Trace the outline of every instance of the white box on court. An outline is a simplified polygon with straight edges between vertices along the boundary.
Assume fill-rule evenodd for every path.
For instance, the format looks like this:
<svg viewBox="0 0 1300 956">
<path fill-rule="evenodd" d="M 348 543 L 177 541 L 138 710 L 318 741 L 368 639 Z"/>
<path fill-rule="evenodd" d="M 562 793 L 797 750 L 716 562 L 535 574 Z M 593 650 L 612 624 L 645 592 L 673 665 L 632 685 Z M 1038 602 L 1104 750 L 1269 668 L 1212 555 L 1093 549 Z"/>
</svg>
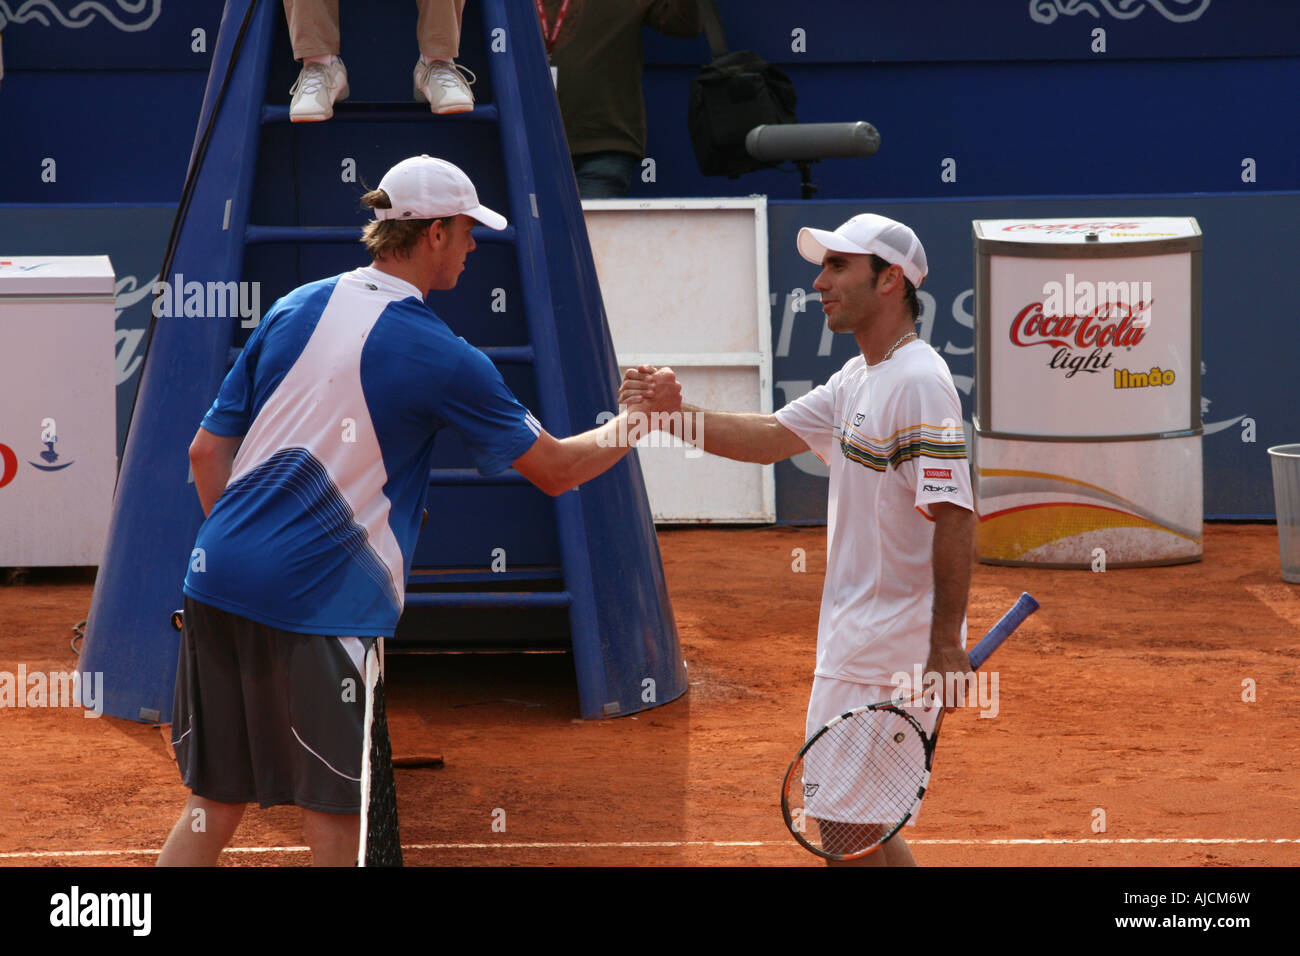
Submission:
<svg viewBox="0 0 1300 956">
<path fill-rule="evenodd" d="M 983 563 L 1018 566 L 1104 569 L 1174 564 L 1200 560 L 1204 551 L 1201 394 L 1201 231 L 1194 217 L 1138 217 L 974 221 L 976 355 L 973 474 L 980 521 L 977 553 Z"/>
<path fill-rule="evenodd" d="M 0 256 L 0 567 L 81 566 L 98 564 L 105 544 L 116 472 L 116 393 L 114 349 L 114 271 L 108 256 Z"/>
</svg>

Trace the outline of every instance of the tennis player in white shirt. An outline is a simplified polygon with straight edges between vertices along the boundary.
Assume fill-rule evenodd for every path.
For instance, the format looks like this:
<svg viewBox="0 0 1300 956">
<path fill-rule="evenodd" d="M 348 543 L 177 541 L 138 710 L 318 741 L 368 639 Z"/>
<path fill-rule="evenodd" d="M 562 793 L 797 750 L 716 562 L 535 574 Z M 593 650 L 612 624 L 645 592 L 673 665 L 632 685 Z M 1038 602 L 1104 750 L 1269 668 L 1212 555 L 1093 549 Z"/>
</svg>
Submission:
<svg viewBox="0 0 1300 956">
<path fill-rule="evenodd" d="M 914 330 L 919 311 L 916 291 L 928 272 L 924 248 L 910 227 L 878 215 L 862 213 L 833 231 L 802 228 L 796 241 L 802 257 L 822 268 L 815 283 L 830 330 L 853 335 L 860 351 L 826 382 L 773 414 L 713 412 L 682 404 L 683 420 L 693 422 L 694 433 L 685 435 L 709 453 L 741 461 L 772 463 L 811 449 L 829 468 L 827 568 L 819 619 L 816 668 L 807 719 L 807 739 L 835 715 L 892 697 L 899 688 L 893 677 L 923 663 L 927 674 L 968 673 L 965 615 L 974 553 L 975 516 L 959 399 L 946 363 Z M 653 398 L 652 366 L 627 371 L 618 400 L 632 410 Z M 846 865 L 916 865 L 900 831 L 876 852 Z M 835 819 L 834 794 L 825 794 L 823 804 L 808 809 Z M 938 711 L 930 708 L 922 722 L 929 733 Z"/>
</svg>

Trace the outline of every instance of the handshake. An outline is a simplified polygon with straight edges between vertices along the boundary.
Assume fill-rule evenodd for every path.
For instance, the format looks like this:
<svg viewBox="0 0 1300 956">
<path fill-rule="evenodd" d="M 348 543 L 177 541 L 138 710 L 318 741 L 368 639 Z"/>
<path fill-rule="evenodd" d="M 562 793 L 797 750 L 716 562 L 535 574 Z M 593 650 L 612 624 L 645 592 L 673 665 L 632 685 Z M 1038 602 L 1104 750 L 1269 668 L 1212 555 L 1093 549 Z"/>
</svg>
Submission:
<svg viewBox="0 0 1300 956">
<path fill-rule="evenodd" d="M 619 410 L 626 410 L 630 417 L 638 414 L 649 417 L 650 428 L 668 428 L 673 417 L 680 417 L 682 406 L 680 385 L 673 370 L 668 367 L 659 368 L 643 365 L 626 370 L 618 395 Z"/>
<path fill-rule="evenodd" d="M 688 445 L 687 458 L 701 456 L 703 413 L 682 404 L 680 385 L 672 368 L 641 365 L 626 371 L 618 395 L 618 403 L 620 412 L 617 436 L 608 440 L 621 445 L 632 445 L 658 432 L 668 435 L 665 446 L 674 444 L 680 438 Z M 651 440 L 650 446 L 659 446 L 660 440 Z"/>
</svg>

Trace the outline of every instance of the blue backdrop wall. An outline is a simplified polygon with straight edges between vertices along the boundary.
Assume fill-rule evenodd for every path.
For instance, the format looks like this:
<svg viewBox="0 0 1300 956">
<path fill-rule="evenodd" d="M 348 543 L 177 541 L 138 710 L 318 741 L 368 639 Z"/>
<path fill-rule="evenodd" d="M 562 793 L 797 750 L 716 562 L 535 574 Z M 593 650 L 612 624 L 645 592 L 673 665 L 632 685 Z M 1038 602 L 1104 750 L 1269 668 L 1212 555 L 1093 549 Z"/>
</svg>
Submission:
<svg viewBox="0 0 1300 956">
<path fill-rule="evenodd" d="M 799 6 L 776 0 L 718 0 L 731 48 L 750 48 L 788 71 L 796 85 L 802 122 L 868 120 L 882 132 L 882 150 L 870 159 L 825 161 L 813 167 L 821 202 L 798 204 L 799 175 L 791 169 L 766 171 L 731 180 L 700 175 L 686 135 L 685 116 L 690 79 L 710 54 L 703 36 L 688 41 L 645 32 L 648 160 L 633 195 L 648 197 L 766 194 L 776 202 L 771 215 L 776 403 L 784 403 L 794 382 L 819 382 L 844 360 L 842 343 L 820 355 L 819 309 L 784 324 L 783 308 L 792 288 L 810 288 L 812 273 L 792 252 L 793 230 L 802 223 L 833 226 L 854 212 L 877 207 L 912 222 L 927 244 L 935 270 L 925 288 L 935 303 L 924 329 L 970 393 L 970 219 L 996 216 L 1177 214 L 1198 216 L 1205 234 L 1205 376 L 1206 464 L 1207 514 L 1219 516 L 1270 515 L 1273 509 L 1263 446 L 1298 439 L 1300 417 L 1286 398 L 1294 376 L 1282 362 L 1300 343 L 1289 309 L 1288 268 L 1300 249 L 1295 213 L 1300 181 L 1300 7 L 1292 0 L 1007 0 L 955 3 L 950 0 L 827 0 Z M 119 421 L 128 414 L 149 303 L 140 293 L 160 265 L 170 212 L 180 193 L 222 5 L 218 0 L 45 0 L 39 4 L 0 0 L 0 35 L 6 72 L 0 88 L 0 254 L 111 252 L 119 274 Z M 820 520 L 825 483 L 783 464 L 777 482 L 781 520 Z M 367 7 L 343 3 L 343 44 L 385 41 L 367 34 Z M 410 19 L 399 74 L 414 60 L 414 3 L 394 0 L 383 20 Z M 356 77 L 355 96 L 400 85 L 385 78 Z M 1240 425 L 1247 417 L 1257 423 L 1257 444 L 1242 446 Z"/>
<path fill-rule="evenodd" d="M 1254 189 L 1300 189 L 1300 126 L 1294 92 L 1300 88 L 1300 7 L 1292 0 L 986 0 L 958 4 L 949 0 L 828 0 L 794 6 L 781 0 L 718 0 L 731 48 L 751 48 L 788 72 L 796 84 L 801 122 L 868 120 L 882 132 L 882 151 L 871 159 L 826 161 L 815 167 L 821 198 L 896 198 L 1237 191 L 1242 187 L 1242 160 L 1255 159 Z M 221 5 L 217 0 L 172 3 L 120 0 L 20 2 L 0 0 L 0 20 L 6 73 L 0 97 L 0 202 L 174 201 L 179 194 Z M 798 198 L 798 174 L 772 170 L 732 180 L 700 176 L 687 140 L 685 118 L 690 79 L 709 55 L 706 40 L 671 38 L 645 31 L 645 86 L 653 180 L 635 183 L 638 196 L 767 194 L 773 198 Z M 366 7 L 343 3 L 344 48 L 366 36 Z M 395 46 L 394 59 L 414 61 L 414 4 L 388 0 L 409 15 L 410 31 Z M 43 181 L 41 163 L 58 160 L 58 181 Z M 945 159 L 955 161 L 955 176 L 943 177 Z"/>
</svg>

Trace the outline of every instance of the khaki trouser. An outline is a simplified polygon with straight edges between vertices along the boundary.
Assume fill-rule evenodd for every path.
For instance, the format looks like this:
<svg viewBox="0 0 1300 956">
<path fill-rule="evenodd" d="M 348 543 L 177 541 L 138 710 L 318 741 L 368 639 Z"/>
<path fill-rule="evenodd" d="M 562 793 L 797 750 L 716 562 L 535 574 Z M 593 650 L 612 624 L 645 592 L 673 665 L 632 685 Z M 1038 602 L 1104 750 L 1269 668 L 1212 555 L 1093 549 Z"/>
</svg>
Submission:
<svg viewBox="0 0 1300 956">
<path fill-rule="evenodd" d="M 283 0 L 295 59 L 340 53 L 340 40 L 338 0 Z M 421 55 L 434 59 L 455 59 L 458 55 L 459 38 L 465 0 L 416 0 L 419 11 L 417 35 Z"/>
</svg>

